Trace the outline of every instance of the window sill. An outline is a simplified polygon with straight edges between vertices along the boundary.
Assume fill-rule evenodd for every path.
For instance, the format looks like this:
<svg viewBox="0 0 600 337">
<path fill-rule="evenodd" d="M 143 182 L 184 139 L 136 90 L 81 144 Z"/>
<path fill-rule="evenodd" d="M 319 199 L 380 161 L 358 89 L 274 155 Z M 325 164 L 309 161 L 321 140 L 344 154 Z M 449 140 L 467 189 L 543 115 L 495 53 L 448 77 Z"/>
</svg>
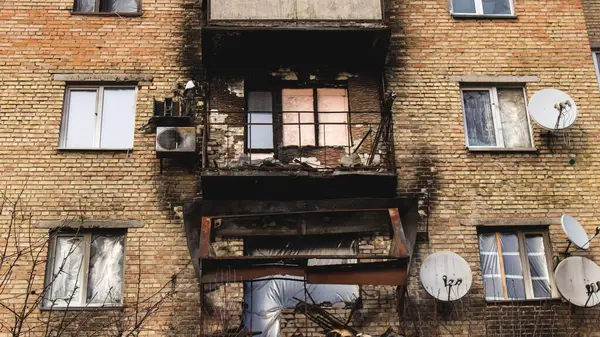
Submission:
<svg viewBox="0 0 600 337">
<path fill-rule="evenodd" d="M 118 152 L 129 152 L 133 151 L 133 148 L 66 148 L 60 147 L 56 149 L 60 152 L 85 152 L 89 151 L 90 152 L 111 152 L 109 151 Z"/>
<path fill-rule="evenodd" d="M 121 305 L 122 306 L 83 306 L 61 307 L 40 307 L 40 310 L 49 312 L 50 311 L 110 311 L 112 310 L 117 311 L 121 311 L 125 308 Z"/>
<path fill-rule="evenodd" d="M 550 298 L 530 299 L 508 300 L 493 300 L 485 299 L 486 303 L 491 304 L 505 305 L 524 304 L 544 303 L 549 302 L 557 302 L 562 301 L 562 297 L 554 297 Z"/>
<path fill-rule="evenodd" d="M 82 16 L 94 16 L 113 17 L 140 17 L 142 16 L 142 12 L 83 12 L 71 11 L 70 13 L 71 15 Z"/>
<path fill-rule="evenodd" d="M 488 14 L 466 14 L 452 13 L 451 16 L 455 19 L 517 19 L 517 15 L 515 14 L 502 14 L 498 15 Z"/>
<path fill-rule="evenodd" d="M 537 148 L 533 147 L 529 148 L 512 148 L 490 147 L 481 147 L 467 146 L 466 149 L 472 152 L 529 152 L 536 153 L 538 152 Z"/>
</svg>

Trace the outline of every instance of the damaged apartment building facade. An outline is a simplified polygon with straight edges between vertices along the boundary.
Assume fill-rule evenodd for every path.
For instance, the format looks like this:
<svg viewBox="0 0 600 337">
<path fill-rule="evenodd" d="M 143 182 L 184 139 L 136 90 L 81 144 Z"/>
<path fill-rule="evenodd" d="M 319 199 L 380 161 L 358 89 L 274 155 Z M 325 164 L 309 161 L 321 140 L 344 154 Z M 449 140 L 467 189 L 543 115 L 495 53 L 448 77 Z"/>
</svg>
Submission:
<svg viewBox="0 0 600 337">
<path fill-rule="evenodd" d="M 599 243 L 592 238 L 585 249 L 575 248 L 560 225 L 563 214 L 574 215 L 591 238 L 598 221 L 600 94 L 597 76 L 597 1 L 519 0 L 167 0 L 56 0 L 37 2 L 10 0 L 0 8 L 0 102 L 0 181 L 6 206 L 19 199 L 20 207 L 0 213 L 6 262 L 18 255 L 24 241 L 11 237 L 16 229 L 42 249 L 40 255 L 14 264 L 36 273 L 4 271 L 0 285 L 0 332 L 15 335 L 15 322 L 31 335 L 124 335 L 163 336 L 276 337 L 333 335 L 350 336 L 597 336 L 598 308 L 577 305 L 558 289 L 555 270 L 568 256 L 598 261 Z M 578 113 L 566 129 L 548 130 L 532 120 L 530 101 L 534 94 L 552 88 L 568 93 Z M 454 252 L 469 265 L 427 277 L 426 259 L 438 252 Z M 446 298 L 425 287 L 434 279 L 463 291 Z M 599 288 L 581 289 L 595 305 Z M 13 309 L 24 303 L 26 317 Z"/>
</svg>

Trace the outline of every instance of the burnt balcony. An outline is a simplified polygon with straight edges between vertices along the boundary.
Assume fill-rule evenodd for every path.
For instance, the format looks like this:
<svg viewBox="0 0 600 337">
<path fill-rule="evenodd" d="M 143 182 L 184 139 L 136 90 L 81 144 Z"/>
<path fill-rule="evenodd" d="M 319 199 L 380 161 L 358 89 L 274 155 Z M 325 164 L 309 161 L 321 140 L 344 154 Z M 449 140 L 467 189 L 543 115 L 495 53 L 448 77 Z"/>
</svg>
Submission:
<svg viewBox="0 0 600 337">
<path fill-rule="evenodd" d="M 275 113 L 258 109 L 247 112 L 211 112 L 208 122 L 209 138 L 203 149 L 210 167 L 205 167 L 202 172 L 202 186 L 205 198 L 224 199 L 231 191 L 222 186 L 235 186 L 235 194 L 237 199 L 310 199 L 320 195 L 324 198 L 343 197 L 387 197 L 395 195 L 396 183 L 395 164 L 392 145 L 392 116 L 382 115 L 380 111 L 333 111 L 323 108 L 318 111 L 286 111 Z"/>
</svg>

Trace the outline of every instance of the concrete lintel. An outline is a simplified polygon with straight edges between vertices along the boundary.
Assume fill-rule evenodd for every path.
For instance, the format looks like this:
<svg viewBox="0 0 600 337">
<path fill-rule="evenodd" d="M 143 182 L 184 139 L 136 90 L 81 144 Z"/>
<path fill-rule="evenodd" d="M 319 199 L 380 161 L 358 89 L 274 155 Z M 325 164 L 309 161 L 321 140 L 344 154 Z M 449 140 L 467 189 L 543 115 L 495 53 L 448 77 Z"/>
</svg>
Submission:
<svg viewBox="0 0 600 337">
<path fill-rule="evenodd" d="M 38 222 L 38 227 L 46 229 L 69 228 L 108 228 L 106 229 L 115 228 L 142 228 L 144 225 L 143 221 L 139 220 L 85 220 L 81 221 L 77 220 L 58 220 L 54 221 L 42 221 Z"/>
<path fill-rule="evenodd" d="M 463 76 L 449 76 L 448 78 L 450 81 L 464 83 L 521 83 L 536 82 L 540 82 L 540 78 L 537 76 L 529 75 L 521 76 L 503 75 L 499 76 L 479 75 L 465 75 Z"/>
<path fill-rule="evenodd" d="M 152 82 L 153 78 L 151 75 L 143 74 L 101 74 L 79 73 L 57 73 L 53 75 L 53 81 L 76 82 Z"/>
<path fill-rule="evenodd" d="M 463 224 L 467 225 L 482 227 L 492 227 L 513 226 L 517 227 L 522 226 L 541 226 L 556 225 L 560 225 L 560 216 L 555 218 L 524 218 L 516 219 L 512 218 L 506 219 L 490 219 L 474 220 Z"/>
<path fill-rule="evenodd" d="M 589 44 L 591 45 L 590 46 L 593 51 L 597 51 L 600 50 L 600 42 L 593 42 Z"/>
</svg>

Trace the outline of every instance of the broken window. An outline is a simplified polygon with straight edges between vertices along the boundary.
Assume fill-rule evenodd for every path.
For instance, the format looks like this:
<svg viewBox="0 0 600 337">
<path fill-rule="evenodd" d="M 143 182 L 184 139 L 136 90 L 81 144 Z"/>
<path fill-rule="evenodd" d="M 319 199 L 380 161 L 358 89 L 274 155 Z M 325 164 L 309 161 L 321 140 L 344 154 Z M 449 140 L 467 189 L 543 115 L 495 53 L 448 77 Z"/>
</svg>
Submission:
<svg viewBox="0 0 600 337">
<path fill-rule="evenodd" d="M 313 89 L 282 89 L 283 129 L 283 146 L 308 146 L 315 145 L 315 124 L 314 101 Z"/>
<path fill-rule="evenodd" d="M 104 86 L 82 87 L 69 86 L 66 91 L 60 142 L 60 148 L 69 149 L 131 149 L 133 144 L 135 107 L 136 103 L 136 92 L 135 87 L 127 86 Z"/>
<path fill-rule="evenodd" d="M 70 234 L 60 233 L 52 240 L 50 254 L 48 261 L 46 284 L 48 291 L 44 299 L 44 306 L 48 308 L 80 307 L 87 306 L 97 307 L 122 305 L 123 268 L 124 256 L 124 233 L 110 232 L 112 233 L 76 233 Z"/>
<path fill-rule="evenodd" d="M 494 87 L 490 88 L 468 88 L 462 89 L 462 97 L 467 143 L 468 148 L 532 148 L 533 144 L 523 88 L 513 88 Z"/>
<path fill-rule="evenodd" d="M 139 0 L 75 0 L 74 8 L 73 12 L 104 12 L 127 13 L 139 13 Z"/>
<path fill-rule="evenodd" d="M 248 95 L 248 111 L 247 140 L 247 146 L 250 151 L 263 150 L 272 151 L 273 147 L 273 123 L 272 100 L 272 96 L 271 92 L 250 92 Z"/>
<path fill-rule="evenodd" d="M 270 277 L 257 279 L 244 283 L 244 301 L 248 308 L 244 313 L 244 324 L 247 329 L 253 331 L 262 331 L 262 337 L 280 337 L 279 320 L 282 310 L 288 308 L 294 308 L 299 301 L 294 298 L 320 305 L 342 307 L 346 304 L 355 302 L 359 296 L 359 285 L 306 284 L 301 277 L 286 275 L 274 275 Z M 318 237 L 290 238 L 282 238 L 278 240 L 260 240 L 247 242 L 246 247 L 247 255 L 258 257 L 275 256 L 293 256 L 297 255 L 308 256 L 321 256 L 325 258 L 309 259 L 308 265 L 328 265 L 352 263 L 356 263 L 356 259 L 346 258 L 335 258 L 334 255 L 343 256 L 355 256 L 357 252 L 356 241 L 347 239 L 334 239 L 326 237 Z"/>
<path fill-rule="evenodd" d="M 480 233 L 479 238 L 480 256 L 484 290 L 486 300 L 515 300 L 553 298 L 553 288 L 549 265 L 550 257 L 547 232 L 525 231 L 503 231 L 499 232 Z"/>
<path fill-rule="evenodd" d="M 510 15 L 514 14 L 513 5 L 512 0 L 452 0 L 452 10 L 453 14 L 464 15 Z"/>
</svg>

